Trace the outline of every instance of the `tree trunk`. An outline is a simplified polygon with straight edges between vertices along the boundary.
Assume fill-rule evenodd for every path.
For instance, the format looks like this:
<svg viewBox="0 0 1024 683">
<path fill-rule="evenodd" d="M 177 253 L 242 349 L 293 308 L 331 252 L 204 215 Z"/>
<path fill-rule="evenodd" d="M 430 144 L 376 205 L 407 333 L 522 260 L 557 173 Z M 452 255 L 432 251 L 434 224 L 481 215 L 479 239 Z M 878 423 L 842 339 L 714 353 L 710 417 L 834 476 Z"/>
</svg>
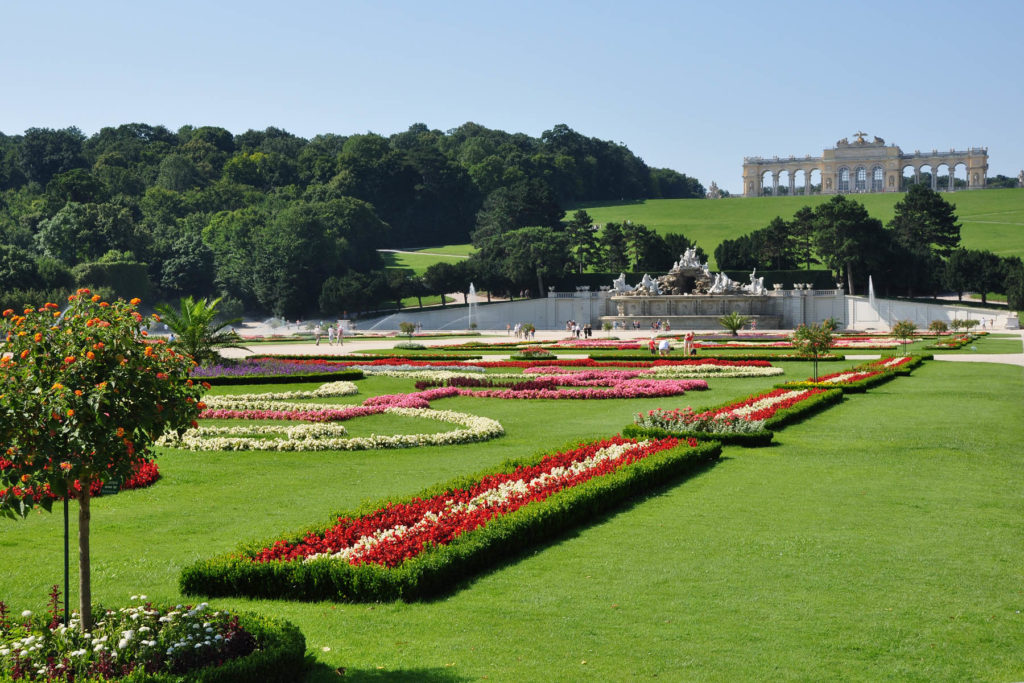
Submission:
<svg viewBox="0 0 1024 683">
<path fill-rule="evenodd" d="M 422 297 L 421 295 L 417 295 L 418 302 L 418 306 L 421 310 L 423 307 L 422 301 Z"/>
<path fill-rule="evenodd" d="M 538 297 L 543 297 L 544 290 L 542 276 L 540 270 L 537 270 L 538 293 Z"/>
<path fill-rule="evenodd" d="M 851 296 L 855 294 L 853 286 L 853 281 L 852 268 L 848 263 L 846 266 L 847 276 L 848 292 Z"/>
<path fill-rule="evenodd" d="M 91 598 L 91 570 L 89 540 L 91 511 L 90 506 L 90 481 L 81 481 L 81 490 L 78 495 L 79 505 L 78 528 L 79 552 L 79 610 L 81 617 L 81 631 L 87 632 L 92 630 Z"/>
</svg>

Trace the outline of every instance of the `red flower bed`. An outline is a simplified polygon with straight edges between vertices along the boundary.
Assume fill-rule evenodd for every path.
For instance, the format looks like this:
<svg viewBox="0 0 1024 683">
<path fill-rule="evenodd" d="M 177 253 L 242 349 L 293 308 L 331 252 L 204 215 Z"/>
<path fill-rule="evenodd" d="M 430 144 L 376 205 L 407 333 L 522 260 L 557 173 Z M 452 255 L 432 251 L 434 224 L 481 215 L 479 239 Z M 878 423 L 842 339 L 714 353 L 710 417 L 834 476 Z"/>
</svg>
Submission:
<svg viewBox="0 0 1024 683">
<path fill-rule="evenodd" d="M 674 438 L 659 439 L 642 444 L 617 436 L 545 457 L 535 465 L 518 467 L 512 472 L 487 475 L 468 488 L 453 489 L 427 499 L 413 499 L 410 503 L 388 505 L 359 518 L 341 517 L 335 525 L 321 533 L 309 533 L 300 541 L 293 543 L 282 540 L 255 553 L 250 559 L 255 562 L 288 561 L 324 556 L 335 556 L 354 565 L 373 563 L 392 568 L 419 554 L 429 545 L 445 545 L 462 534 L 486 525 L 488 521 L 596 477 L 602 476 L 655 453 L 675 447 L 680 442 Z M 696 441 L 688 440 L 690 447 L 696 446 Z"/>
<path fill-rule="evenodd" d="M 152 485 L 160 478 L 159 469 L 156 463 L 151 460 L 144 460 L 134 464 L 132 476 L 121 485 L 120 490 L 143 488 Z M 16 498 L 29 497 L 36 503 L 44 497 L 54 500 L 63 499 L 51 491 L 47 483 L 41 487 L 34 487 L 30 485 L 23 487 L 13 487 L 10 491 Z M 100 497 L 104 482 L 99 481 L 93 481 L 90 487 L 90 497 Z M 0 471 L 14 466 L 13 462 L 0 456 Z M 72 485 L 74 491 L 78 493 L 81 489 L 79 481 L 75 480 Z M 9 489 L 0 489 L 0 496 L 6 495 Z"/>
</svg>

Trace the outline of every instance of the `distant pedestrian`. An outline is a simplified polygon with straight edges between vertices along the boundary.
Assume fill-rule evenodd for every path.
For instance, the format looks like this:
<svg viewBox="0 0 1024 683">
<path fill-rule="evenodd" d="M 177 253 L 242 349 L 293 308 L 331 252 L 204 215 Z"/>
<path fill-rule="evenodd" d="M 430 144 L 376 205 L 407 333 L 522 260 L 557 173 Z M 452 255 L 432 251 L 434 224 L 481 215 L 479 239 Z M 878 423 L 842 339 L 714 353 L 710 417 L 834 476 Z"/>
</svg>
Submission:
<svg viewBox="0 0 1024 683">
<path fill-rule="evenodd" d="M 656 340 L 654 336 L 652 336 L 648 343 L 649 350 L 651 355 L 655 355 L 656 351 Z"/>
<path fill-rule="evenodd" d="M 335 334 L 335 329 L 330 323 L 327 327 L 328 335 L 328 343 L 333 346 L 334 342 Z"/>
<path fill-rule="evenodd" d="M 343 328 L 341 322 L 338 322 L 336 330 L 336 337 L 339 345 L 343 345 L 343 339 L 344 333 Z"/>
<path fill-rule="evenodd" d="M 315 346 L 319 346 L 321 340 L 322 334 L 322 328 L 319 323 L 314 327 Z"/>
</svg>

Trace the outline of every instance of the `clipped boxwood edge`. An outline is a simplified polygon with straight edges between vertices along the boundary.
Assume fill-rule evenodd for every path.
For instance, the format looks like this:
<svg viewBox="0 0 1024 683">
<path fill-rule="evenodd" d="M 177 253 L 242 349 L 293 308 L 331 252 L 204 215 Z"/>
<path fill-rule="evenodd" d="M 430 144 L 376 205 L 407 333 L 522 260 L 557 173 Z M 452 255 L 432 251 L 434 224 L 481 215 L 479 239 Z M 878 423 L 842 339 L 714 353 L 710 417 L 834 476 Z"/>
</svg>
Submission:
<svg viewBox="0 0 1024 683">
<path fill-rule="evenodd" d="M 716 433 L 689 431 L 670 431 L 655 427 L 644 427 L 633 424 L 623 428 L 622 435 L 633 438 L 664 438 L 670 436 L 681 438 L 695 438 L 701 441 L 715 440 L 724 445 L 737 445 L 751 448 L 769 446 L 774 438 L 774 433 L 769 430 L 747 433 Z"/>
<path fill-rule="evenodd" d="M 570 529 L 593 520 L 594 516 L 614 509 L 626 500 L 663 485 L 669 479 L 678 478 L 718 459 L 722 446 L 716 441 L 689 447 L 684 444 L 593 479 L 491 521 L 485 526 L 461 535 L 445 546 L 434 546 L 392 570 L 372 563 L 355 566 L 332 560 L 255 563 L 241 555 L 275 542 L 256 544 L 241 548 L 241 553 L 201 561 L 183 570 L 179 581 L 182 591 L 189 594 L 240 595 L 271 599 L 328 600 L 350 602 L 418 600 L 449 592 L 466 580 L 535 545 L 555 539 Z M 468 476 L 455 482 L 409 498 L 422 498 L 467 482 Z M 364 505 L 363 510 L 376 509 L 386 502 Z"/>
<path fill-rule="evenodd" d="M 284 375 L 261 375 L 229 376 L 196 378 L 213 385 L 225 386 L 230 385 L 276 384 L 311 382 L 351 381 L 365 378 L 361 370 L 351 369 L 328 373 L 308 373 Z"/>
<path fill-rule="evenodd" d="M 811 397 L 789 408 L 779 410 L 770 418 L 766 420 L 764 426 L 768 429 L 775 431 L 779 430 L 788 425 L 798 423 L 831 406 L 840 403 L 843 399 L 843 392 L 835 388 L 826 388 L 825 392 Z"/>
<path fill-rule="evenodd" d="M 239 624 L 256 638 L 258 649 L 246 656 L 230 660 L 219 666 L 208 666 L 178 675 L 166 674 L 148 674 L 138 672 L 118 680 L 131 681 L 145 681 L 149 683 L 246 683 L 253 681 L 276 683 L 289 683 L 299 678 L 306 667 L 305 659 L 306 641 L 298 627 L 287 621 L 252 613 L 238 613 Z"/>
</svg>

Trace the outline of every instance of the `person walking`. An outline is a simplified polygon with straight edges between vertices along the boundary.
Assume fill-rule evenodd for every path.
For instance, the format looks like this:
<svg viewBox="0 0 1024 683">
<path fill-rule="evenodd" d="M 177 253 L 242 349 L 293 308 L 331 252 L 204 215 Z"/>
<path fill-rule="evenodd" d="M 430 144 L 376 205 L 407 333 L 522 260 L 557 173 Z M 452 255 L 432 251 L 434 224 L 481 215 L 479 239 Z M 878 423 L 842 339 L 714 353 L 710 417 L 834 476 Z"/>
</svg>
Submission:
<svg viewBox="0 0 1024 683">
<path fill-rule="evenodd" d="M 338 322 L 336 332 L 336 337 L 339 345 L 343 345 L 343 338 L 344 334 L 343 329 L 341 322 Z"/>
<path fill-rule="evenodd" d="M 322 334 L 322 328 L 319 322 L 314 328 L 315 346 L 319 346 L 321 340 Z"/>
</svg>

